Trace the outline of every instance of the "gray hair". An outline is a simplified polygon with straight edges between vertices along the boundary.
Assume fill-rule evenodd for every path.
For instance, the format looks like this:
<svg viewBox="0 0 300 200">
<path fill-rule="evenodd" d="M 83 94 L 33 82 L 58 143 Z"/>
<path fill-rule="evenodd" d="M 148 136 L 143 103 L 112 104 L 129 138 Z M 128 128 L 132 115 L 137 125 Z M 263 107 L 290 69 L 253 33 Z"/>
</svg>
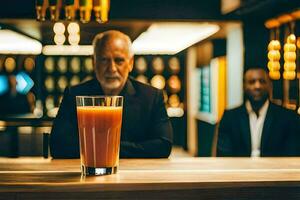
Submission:
<svg viewBox="0 0 300 200">
<path fill-rule="evenodd" d="M 101 46 L 102 45 L 110 38 L 114 36 L 125 40 L 127 43 L 129 55 L 131 58 L 132 56 L 133 58 L 134 54 L 132 46 L 132 42 L 129 36 L 119 31 L 115 30 L 110 30 L 108 31 L 107 31 L 97 34 L 94 38 L 92 43 L 94 51 L 94 55 L 95 55 L 97 46 Z"/>
</svg>

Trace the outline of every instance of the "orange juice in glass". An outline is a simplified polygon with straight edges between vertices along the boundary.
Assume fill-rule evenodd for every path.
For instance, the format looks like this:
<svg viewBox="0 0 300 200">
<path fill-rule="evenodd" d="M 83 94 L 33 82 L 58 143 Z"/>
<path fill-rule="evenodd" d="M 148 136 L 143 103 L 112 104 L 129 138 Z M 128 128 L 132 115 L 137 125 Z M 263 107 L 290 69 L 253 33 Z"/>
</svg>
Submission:
<svg viewBox="0 0 300 200">
<path fill-rule="evenodd" d="M 80 154 L 82 170 L 82 175 L 104 175 L 118 172 L 117 171 L 119 160 L 120 138 L 122 120 L 123 98 L 122 96 L 76 96 L 77 113 L 80 147 Z"/>
</svg>

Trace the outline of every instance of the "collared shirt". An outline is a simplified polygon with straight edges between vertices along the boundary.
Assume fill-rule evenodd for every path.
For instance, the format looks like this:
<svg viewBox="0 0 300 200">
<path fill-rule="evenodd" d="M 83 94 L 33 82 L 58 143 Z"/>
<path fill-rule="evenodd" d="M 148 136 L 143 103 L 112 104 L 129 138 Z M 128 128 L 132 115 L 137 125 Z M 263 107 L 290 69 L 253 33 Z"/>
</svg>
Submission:
<svg viewBox="0 0 300 200">
<path fill-rule="evenodd" d="M 260 155 L 260 151 L 261 139 L 264 123 L 265 119 L 269 104 L 269 103 L 268 99 L 264 104 L 259 111 L 259 113 L 258 118 L 256 114 L 253 110 L 250 102 L 248 101 L 246 101 L 246 108 L 249 116 L 249 120 L 251 136 L 251 147 L 252 149 L 251 153 L 251 157 L 259 157 Z"/>
</svg>

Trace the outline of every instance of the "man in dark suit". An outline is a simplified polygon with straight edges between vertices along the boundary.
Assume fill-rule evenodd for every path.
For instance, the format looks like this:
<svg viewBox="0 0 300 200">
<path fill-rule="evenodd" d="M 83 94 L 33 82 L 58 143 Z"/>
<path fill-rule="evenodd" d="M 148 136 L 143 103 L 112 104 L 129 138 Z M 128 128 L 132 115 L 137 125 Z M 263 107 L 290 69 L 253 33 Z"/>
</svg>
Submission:
<svg viewBox="0 0 300 200">
<path fill-rule="evenodd" d="M 81 95 L 119 95 L 124 96 L 124 100 L 121 137 L 120 157 L 125 158 L 161 158 L 169 156 L 172 146 L 172 129 L 164 104 L 162 91 L 136 81 L 128 77 L 129 72 L 133 69 L 133 59 L 134 61 L 130 37 L 118 31 L 106 31 L 96 36 L 93 41 L 94 51 L 94 69 L 96 78 L 76 86 L 66 88 L 62 102 L 52 128 L 50 140 L 50 147 L 52 158 L 75 158 L 79 157 L 79 143 L 75 97 Z"/>
<path fill-rule="evenodd" d="M 269 96 L 271 88 L 271 82 L 266 71 L 261 68 L 249 68 L 244 75 L 244 86 L 245 100 L 244 104 L 234 109 L 225 111 L 219 126 L 217 148 L 217 156 L 250 156 L 254 157 L 265 156 L 300 156 L 300 139 L 299 141 L 300 129 L 300 120 L 297 114 L 280 106 L 276 105 L 269 101 Z"/>
</svg>

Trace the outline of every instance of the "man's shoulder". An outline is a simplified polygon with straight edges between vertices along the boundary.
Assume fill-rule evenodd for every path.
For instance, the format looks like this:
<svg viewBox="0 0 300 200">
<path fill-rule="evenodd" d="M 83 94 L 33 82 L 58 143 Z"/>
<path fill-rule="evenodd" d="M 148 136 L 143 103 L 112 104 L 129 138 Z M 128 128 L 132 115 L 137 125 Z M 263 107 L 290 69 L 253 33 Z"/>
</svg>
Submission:
<svg viewBox="0 0 300 200">
<path fill-rule="evenodd" d="M 300 117 L 296 114 L 297 113 L 289 109 L 285 108 L 284 107 L 271 102 L 270 103 L 270 110 L 271 108 L 274 115 L 276 112 L 276 115 L 282 118 L 284 118 L 281 116 L 289 116 Z"/>
<path fill-rule="evenodd" d="M 239 113 L 243 111 L 245 111 L 245 105 L 243 104 L 236 106 L 225 110 L 226 113 Z"/>
<path fill-rule="evenodd" d="M 137 93 L 141 94 L 145 94 L 152 95 L 158 92 L 160 90 L 156 88 L 147 84 L 142 83 L 132 78 L 130 78 L 130 80 Z"/>
<path fill-rule="evenodd" d="M 70 93 L 75 94 L 79 94 L 86 91 L 90 90 L 96 83 L 96 79 L 94 77 L 93 79 L 83 82 L 77 85 L 72 86 L 69 88 L 70 92 Z"/>
</svg>

